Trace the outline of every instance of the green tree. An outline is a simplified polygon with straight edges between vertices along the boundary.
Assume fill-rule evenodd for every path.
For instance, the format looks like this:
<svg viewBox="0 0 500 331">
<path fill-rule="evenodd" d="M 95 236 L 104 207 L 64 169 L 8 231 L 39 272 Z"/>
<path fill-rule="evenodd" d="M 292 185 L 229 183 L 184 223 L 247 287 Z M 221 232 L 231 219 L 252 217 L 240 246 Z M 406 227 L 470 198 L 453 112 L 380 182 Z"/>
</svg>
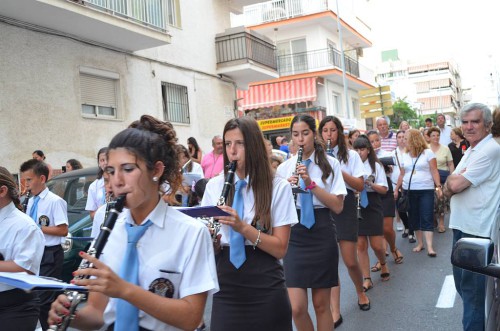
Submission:
<svg viewBox="0 0 500 331">
<path fill-rule="evenodd" d="M 418 128 L 420 120 L 415 109 L 406 101 L 406 98 L 400 99 L 402 98 L 398 98 L 393 104 L 393 108 L 394 114 L 389 116 L 391 121 L 391 128 L 398 129 L 401 122 L 406 120 L 410 125 L 410 126 Z"/>
</svg>

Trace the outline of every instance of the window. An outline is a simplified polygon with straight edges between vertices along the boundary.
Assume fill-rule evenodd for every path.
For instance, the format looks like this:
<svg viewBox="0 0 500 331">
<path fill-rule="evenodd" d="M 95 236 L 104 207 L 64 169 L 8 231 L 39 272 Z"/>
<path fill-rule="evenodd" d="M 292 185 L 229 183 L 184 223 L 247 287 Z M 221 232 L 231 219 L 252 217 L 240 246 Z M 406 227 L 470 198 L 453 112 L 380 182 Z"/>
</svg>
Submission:
<svg viewBox="0 0 500 331">
<path fill-rule="evenodd" d="M 119 76 L 118 74 L 95 69 L 85 68 L 81 68 L 80 71 L 81 109 L 82 116 L 87 117 L 92 117 L 112 119 L 117 119 L 117 103 Z"/>
<path fill-rule="evenodd" d="M 307 70 L 308 66 L 306 38 L 284 41 L 277 44 L 278 59 L 278 63 L 280 74 L 289 75 L 308 71 Z"/>
<path fill-rule="evenodd" d="M 337 49 L 336 43 L 333 42 L 329 40 L 327 40 L 327 44 L 328 54 L 329 63 L 333 65 L 334 66 L 339 67 L 341 66 L 340 62 L 341 62 L 340 56 L 340 52 Z"/>
<path fill-rule="evenodd" d="M 332 110 L 334 115 L 344 116 L 342 115 L 344 115 L 342 110 L 340 106 L 340 95 L 334 92 L 332 94 Z"/>
<path fill-rule="evenodd" d="M 188 94 L 187 87 L 170 83 L 162 82 L 162 95 L 164 115 L 164 119 L 172 122 L 190 124 L 189 111 Z"/>
<path fill-rule="evenodd" d="M 166 1 L 167 11 L 166 9 L 167 15 L 167 24 L 171 26 L 177 27 L 181 27 L 180 11 L 179 0 L 168 0 Z"/>
<path fill-rule="evenodd" d="M 359 100 L 355 98 L 352 98 L 352 104 L 353 114 L 354 116 L 352 117 L 358 118 L 360 117 Z"/>
</svg>

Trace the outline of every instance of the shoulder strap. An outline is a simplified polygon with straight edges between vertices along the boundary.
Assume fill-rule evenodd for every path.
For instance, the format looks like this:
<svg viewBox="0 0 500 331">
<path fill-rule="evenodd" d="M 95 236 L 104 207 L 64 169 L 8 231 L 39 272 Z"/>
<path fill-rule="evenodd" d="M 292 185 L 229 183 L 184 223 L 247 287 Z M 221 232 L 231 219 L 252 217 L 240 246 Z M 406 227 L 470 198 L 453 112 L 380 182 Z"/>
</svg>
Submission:
<svg viewBox="0 0 500 331">
<path fill-rule="evenodd" d="M 413 166 L 413 167 L 409 181 L 408 190 L 409 191 L 410 191 L 411 183 L 412 178 L 416 164 L 418 161 L 418 160 L 422 153 L 420 153 L 417 158 Z"/>
</svg>

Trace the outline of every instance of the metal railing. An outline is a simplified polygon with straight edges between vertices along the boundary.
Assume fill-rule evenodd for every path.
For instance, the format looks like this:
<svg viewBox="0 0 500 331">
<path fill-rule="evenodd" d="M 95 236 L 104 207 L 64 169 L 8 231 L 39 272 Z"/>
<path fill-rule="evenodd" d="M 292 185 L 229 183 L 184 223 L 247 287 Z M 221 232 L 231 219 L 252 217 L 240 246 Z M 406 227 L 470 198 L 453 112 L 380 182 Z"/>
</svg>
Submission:
<svg viewBox="0 0 500 331">
<path fill-rule="evenodd" d="M 241 32 L 237 33 L 216 37 L 216 52 L 217 64 L 227 63 L 228 62 L 242 60 L 251 60 L 273 69 L 276 70 L 277 66 L 275 56 L 275 46 L 247 32 Z"/>
<path fill-rule="evenodd" d="M 328 0 L 274 0 L 247 6 L 244 7 L 245 26 L 256 25 L 269 22 L 277 21 L 320 12 L 328 10 Z"/>
<path fill-rule="evenodd" d="M 298 74 L 308 72 L 337 68 L 341 70 L 341 54 L 339 51 L 332 49 L 324 49 L 320 50 L 290 54 L 277 56 L 278 70 L 280 76 L 284 76 Z M 357 60 L 345 55 L 345 69 L 347 73 L 359 78 L 359 64 Z"/>
<path fill-rule="evenodd" d="M 89 7 L 117 16 L 122 17 L 163 32 L 167 32 L 167 25 L 174 25 L 173 17 L 175 17 L 175 13 L 168 13 L 172 9 L 169 5 L 169 0 L 81 0 L 82 3 Z"/>
</svg>

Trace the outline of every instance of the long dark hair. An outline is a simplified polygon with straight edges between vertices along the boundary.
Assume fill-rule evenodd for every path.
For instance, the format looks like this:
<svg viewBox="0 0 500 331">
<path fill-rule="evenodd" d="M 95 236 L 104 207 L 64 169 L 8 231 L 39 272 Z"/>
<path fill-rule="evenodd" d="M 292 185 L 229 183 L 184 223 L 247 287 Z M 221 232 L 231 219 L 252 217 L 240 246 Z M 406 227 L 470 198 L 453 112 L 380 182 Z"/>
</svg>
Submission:
<svg viewBox="0 0 500 331">
<path fill-rule="evenodd" d="M 368 160 L 373 173 L 376 173 L 376 163 L 378 163 L 382 165 L 377 156 L 376 155 L 375 151 L 368 138 L 369 137 L 363 134 L 362 134 L 354 141 L 353 146 L 354 149 L 360 149 L 364 148 L 368 149 L 369 153 L 368 154 Z"/>
<path fill-rule="evenodd" d="M 198 144 L 196 139 L 193 137 L 189 137 L 187 141 L 187 142 L 193 146 L 194 150 L 190 157 L 192 156 L 193 157 L 197 158 L 198 156 L 198 151 L 200 151 L 200 148 Z"/>
<path fill-rule="evenodd" d="M 245 144 L 245 176 L 249 177 L 248 187 L 253 189 L 255 200 L 255 207 L 254 205 L 255 215 L 252 224 L 256 225 L 257 221 L 268 231 L 271 226 L 271 209 L 273 182 L 273 174 L 264 141 L 263 135 L 257 123 L 253 118 L 247 117 L 243 117 L 229 120 L 224 127 L 223 136 L 223 144 L 225 145 L 225 132 L 238 128 L 242 133 Z M 229 161 L 225 147 L 223 149 L 224 163 L 227 166 Z M 232 205 L 234 193 L 234 186 L 229 196 L 228 203 Z M 227 173 L 227 168 L 226 166 L 224 172 Z"/>
<path fill-rule="evenodd" d="M 149 115 L 142 115 L 140 120 L 134 122 L 126 129 L 117 134 L 111 141 L 108 147 L 109 149 L 124 148 L 128 151 L 144 161 L 148 170 L 153 170 L 157 161 L 163 162 L 164 170 L 158 181 L 159 185 L 165 182 L 169 183 L 172 192 L 176 192 L 181 185 L 182 179 L 182 175 L 179 170 L 180 169 L 176 146 L 177 142 L 176 133 L 171 123 L 167 122 L 161 121 Z M 169 202 L 174 204 L 175 196 L 172 194 L 168 196 Z"/>
<path fill-rule="evenodd" d="M 19 196 L 19 192 L 14 178 L 10 172 L 5 168 L 1 166 L 0 167 L 0 186 L 6 186 L 8 190 L 8 194 L 9 198 L 13 201 L 14 204 L 19 210 L 23 211 L 23 209 L 20 202 Z"/>
<path fill-rule="evenodd" d="M 99 156 L 104 153 L 107 157 L 108 147 L 104 147 L 100 149 L 97 154 L 97 162 L 99 170 L 98 169 L 97 179 L 101 179 L 103 175 L 104 171 L 99 165 Z"/>
<path fill-rule="evenodd" d="M 344 134 L 344 128 L 342 122 L 337 117 L 333 116 L 327 116 L 319 123 L 318 133 L 318 137 L 324 142 L 322 135 L 322 131 L 324 126 L 329 122 L 333 122 L 337 129 L 338 138 L 337 139 L 338 150 L 337 157 L 339 161 L 343 161 L 346 165 L 348 162 L 348 149 L 346 144 L 346 140 Z"/>
<path fill-rule="evenodd" d="M 314 142 L 315 157 L 315 161 L 318 165 L 323 173 L 322 178 L 323 182 L 326 182 L 326 180 L 333 171 L 331 166 L 327 159 L 325 150 L 322 144 L 315 139 Z M 316 124 L 316 120 L 311 116 L 306 114 L 302 114 L 294 117 L 291 123 L 290 130 L 292 133 L 293 125 L 298 122 L 302 122 L 306 123 L 309 128 L 313 133 L 313 136 L 317 137 Z"/>
</svg>

